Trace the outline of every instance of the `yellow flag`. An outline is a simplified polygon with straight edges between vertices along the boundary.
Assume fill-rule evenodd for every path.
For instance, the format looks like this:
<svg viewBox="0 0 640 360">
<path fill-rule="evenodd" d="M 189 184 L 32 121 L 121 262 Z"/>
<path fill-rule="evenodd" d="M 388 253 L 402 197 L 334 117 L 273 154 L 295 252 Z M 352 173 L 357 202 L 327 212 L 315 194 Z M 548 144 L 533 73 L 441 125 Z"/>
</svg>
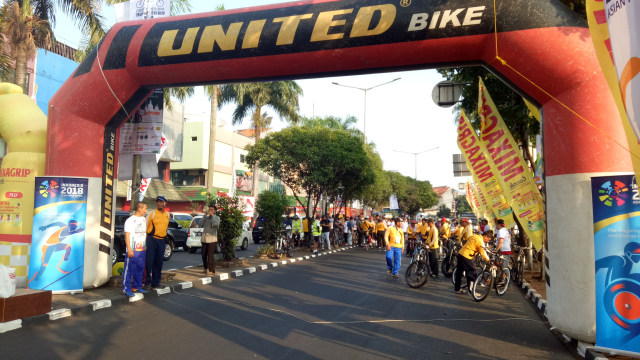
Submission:
<svg viewBox="0 0 640 360">
<path fill-rule="evenodd" d="M 487 155 L 487 160 L 499 183 L 507 200 L 532 243 L 537 249 L 541 249 L 544 229 L 544 211 L 542 198 L 517 144 L 505 124 L 481 79 L 480 79 L 478 108 L 482 124 L 482 132 L 480 138 L 481 147 Z"/>
<path fill-rule="evenodd" d="M 627 115 L 626 109 L 623 102 L 618 79 L 610 47 L 610 37 L 607 22 L 604 4 L 603 0 L 586 0 L 587 18 L 590 31 L 597 57 L 614 99 L 621 118 L 628 144 L 631 154 L 631 158 L 636 177 L 640 177 L 640 145 Z"/>
<path fill-rule="evenodd" d="M 538 121 L 541 121 L 541 116 L 539 108 L 538 108 L 531 103 L 527 100 L 523 98 L 524 101 L 526 106 L 529 110 L 531 116 L 535 117 Z"/>
<path fill-rule="evenodd" d="M 514 219 L 512 210 L 504 196 L 497 179 L 486 160 L 486 154 L 482 151 L 478 137 L 470 122 L 462 110 L 458 123 L 458 145 L 466 161 L 468 169 L 474 177 L 475 184 L 479 184 L 486 201 L 490 213 L 496 218 L 504 220 L 506 228 L 513 228 L 516 224 Z"/>
<path fill-rule="evenodd" d="M 467 200 L 471 206 L 473 212 L 479 219 L 480 215 L 479 210 L 480 204 L 475 194 L 475 192 L 472 185 L 470 181 L 467 181 L 466 188 L 466 194 Z"/>
</svg>

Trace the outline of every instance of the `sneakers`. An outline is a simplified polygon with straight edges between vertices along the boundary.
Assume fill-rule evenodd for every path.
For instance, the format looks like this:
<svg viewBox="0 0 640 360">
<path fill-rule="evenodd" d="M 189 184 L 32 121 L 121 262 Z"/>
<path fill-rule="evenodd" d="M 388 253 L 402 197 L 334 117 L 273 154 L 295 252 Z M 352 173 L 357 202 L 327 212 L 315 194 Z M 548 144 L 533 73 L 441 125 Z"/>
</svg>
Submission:
<svg viewBox="0 0 640 360">
<path fill-rule="evenodd" d="M 391 276 L 395 279 L 399 278 L 399 274 L 394 274 Z"/>
<path fill-rule="evenodd" d="M 459 290 L 454 290 L 454 293 L 458 294 L 462 294 L 466 293 L 465 289 L 461 289 Z"/>
<path fill-rule="evenodd" d="M 482 296 L 482 294 L 475 292 L 474 295 L 475 298 L 481 298 Z"/>
<path fill-rule="evenodd" d="M 133 289 L 133 293 L 139 293 L 144 294 L 148 292 L 147 290 L 141 289 Z"/>
<path fill-rule="evenodd" d="M 387 273 L 390 274 L 392 273 L 391 270 L 387 270 Z"/>
<path fill-rule="evenodd" d="M 133 292 L 130 290 L 126 290 L 128 291 L 123 291 L 123 294 L 127 296 L 128 297 L 133 297 L 135 296 Z"/>
</svg>

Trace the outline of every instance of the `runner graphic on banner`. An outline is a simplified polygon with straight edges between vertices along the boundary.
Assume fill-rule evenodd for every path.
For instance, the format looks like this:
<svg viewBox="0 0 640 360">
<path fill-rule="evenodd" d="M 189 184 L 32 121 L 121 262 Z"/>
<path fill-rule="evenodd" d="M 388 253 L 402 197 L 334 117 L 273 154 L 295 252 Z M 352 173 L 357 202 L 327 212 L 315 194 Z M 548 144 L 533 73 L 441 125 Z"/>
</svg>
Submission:
<svg viewBox="0 0 640 360">
<path fill-rule="evenodd" d="M 83 290 L 84 249 L 87 203 L 88 179 L 76 178 L 46 177 L 36 177 L 31 253 L 27 286 L 32 289 L 49 290 L 56 292 L 78 292 Z"/>
<path fill-rule="evenodd" d="M 497 178 L 506 200 L 510 203 L 513 210 L 518 217 L 527 235 L 536 249 L 541 249 L 544 230 L 544 210 L 542 198 L 531 173 L 523 158 L 519 148 L 505 124 L 481 79 L 479 79 L 479 93 L 478 110 L 482 122 L 481 147 L 487 157 L 488 162 Z"/>
<path fill-rule="evenodd" d="M 592 196 L 594 227 L 595 280 L 596 302 L 596 345 L 603 348 L 640 352 L 640 323 L 639 318 L 640 298 L 640 199 L 635 176 L 631 175 L 592 177 Z"/>
<path fill-rule="evenodd" d="M 461 112 L 458 128 L 458 145 L 467 163 L 467 167 L 474 177 L 474 181 L 480 185 L 491 212 L 496 218 L 505 220 L 505 226 L 509 229 L 513 228 L 516 224 L 513 215 L 512 209 L 506 201 L 496 178 L 487 161 L 485 155 L 481 149 L 479 140 L 475 131 L 472 127 L 463 110 Z"/>
</svg>

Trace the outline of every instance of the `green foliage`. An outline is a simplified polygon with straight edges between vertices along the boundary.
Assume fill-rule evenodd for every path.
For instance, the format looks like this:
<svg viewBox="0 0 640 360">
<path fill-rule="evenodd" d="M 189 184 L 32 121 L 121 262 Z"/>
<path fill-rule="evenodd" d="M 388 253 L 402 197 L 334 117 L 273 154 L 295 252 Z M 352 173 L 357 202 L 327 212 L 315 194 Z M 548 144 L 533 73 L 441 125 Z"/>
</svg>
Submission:
<svg viewBox="0 0 640 360">
<path fill-rule="evenodd" d="M 177 220 L 175 221 L 183 227 L 187 229 L 190 227 L 191 223 L 191 221 L 187 220 Z"/>
<path fill-rule="evenodd" d="M 465 196 L 464 195 L 460 195 L 455 198 L 456 204 L 456 213 L 459 214 L 466 212 L 472 212 L 472 209 Z"/>
<path fill-rule="evenodd" d="M 241 235 L 242 231 L 242 225 L 245 219 L 242 213 L 244 205 L 237 196 L 232 197 L 224 196 L 220 196 L 214 199 L 211 194 L 207 194 L 207 206 L 216 205 L 218 209 L 217 214 L 220 218 L 220 226 L 218 230 L 218 239 L 224 259 L 229 260 L 235 258 L 235 239 Z"/>
<path fill-rule="evenodd" d="M 447 217 L 447 218 L 451 217 L 451 209 L 449 209 L 446 205 L 442 204 L 442 206 L 441 204 L 438 210 L 437 217 L 438 218 Z"/>
<path fill-rule="evenodd" d="M 383 207 L 388 203 L 391 192 L 391 186 L 389 180 L 384 171 L 382 161 L 379 155 L 375 150 L 374 146 L 370 144 L 366 144 L 364 148 L 374 176 L 374 181 L 369 185 L 362 188 L 362 193 L 359 198 L 368 206 L 379 209 Z"/>
<path fill-rule="evenodd" d="M 406 177 L 396 171 L 385 171 L 385 174 L 389 180 L 389 182 L 391 189 L 391 194 L 395 195 L 399 200 L 407 197 L 407 185 L 408 181 Z"/>
<path fill-rule="evenodd" d="M 299 196 L 304 191 L 312 197 L 313 202 L 317 203 L 321 195 L 326 193 L 331 196 L 341 196 L 345 199 L 355 199 L 359 191 L 374 182 L 375 170 L 366 151 L 363 138 L 343 130 L 334 130 L 321 127 L 300 127 L 294 126 L 269 135 L 254 145 L 248 147 L 247 164 L 251 166 L 257 165 L 267 173 L 278 178 L 293 191 L 295 197 L 303 204 Z M 315 209 L 306 209 L 306 216 L 312 218 L 315 214 Z"/>
<path fill-rule="evenodd" d="M 282 214 L 283 216 L 286 206 L 286 197 L 282 194 L 275 192 L 267 191 L 263 191 L 258 197 L 256 201 L 255 210 L 258 215 L 263 219 L 262 229 L 266 244 L 273 245 L 278 235 L 283 229 Z"/>
<path fill-rule="evenodd" d="M 411 215 L 415 215 L 422 209 L 430 208 L 438 203 L 438 196 L 434 191 L 429 181 L 417 181 L 410 177 L 405 177 L 404 180 L 406 184 L 405 196 L 398 198 L 400 209 Z"/>
<path fill-rule="evenodd" d="M 570 9 L 578 14 L 582 17 L 586 19 L 586 0 L 561 0 L 561 2 L 568 6 Z"/>
</svg>

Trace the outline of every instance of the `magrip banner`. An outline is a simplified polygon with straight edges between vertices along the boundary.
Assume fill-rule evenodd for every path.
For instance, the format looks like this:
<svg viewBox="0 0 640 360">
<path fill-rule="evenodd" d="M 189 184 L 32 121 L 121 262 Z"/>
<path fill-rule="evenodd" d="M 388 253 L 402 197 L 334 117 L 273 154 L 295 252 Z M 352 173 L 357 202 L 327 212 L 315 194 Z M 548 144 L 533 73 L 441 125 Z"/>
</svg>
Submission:
<svg viewBox="0 0 640 360">
<path fill-rule="evenodd" d="M 640 352 L 640 323 L 639 319 L 640 299 L 640 274 L 637 269 L 640 264 L 640 198 L 635 176 L 630 175 L 592 177 L 592 195 L 594 230 L 596 330 L 596 345 L 604 348 L 636 352 Z"/>
<path fill-rule="evenodd" d="M 458 124 L 458 145 L 466 161 L 468 169 L 473 174 L 475 182 L 480 185 L 488 205 L 492 213 L 499 219 L 503 219 L 507 228 L 512 229 L 516 224 L 513 218 L 513 213 L 511 208 L 505 199 L 497 179 L 492 171 L 480 146 L 480 142 L 476 133 L 465 114 L 462 110 Z"/>
<path fill-rule="evenodd" d="M 638 140 L 640 134 L 638 130 L 640 119 L 640 78 L 637 73 L 640 69 L 640 59 L 638 59 L 640 48 L 639 32 L 640 20 L 637 15 L 640 8 L 640 4 L 631 2 L 607 1 L 607 8 L 602 0 L 587 0 L 586 3 L 588 23 L 593 43 L 599 62 L 612 94 L 619 112 L 631 154 L 631 158 L 636 176 L 640 176 L 640 144 Z M 635 10 L 636 16 L 633 27 L 619 29 L 615 24 L 617 30 L 611 38 L 607 21 L 617 21 L 622 13 L 623 8 L 625 13 L 632 14 Z M 614 64 L 614 57 L 629 58 L 629 71 L 625 75 L 625 80 L 619 79 Z M 635 44 L 627 43 L 627 55 L 618 55 L 616 50 L 625 45 L 618 31 L 622 31 L 622 38 L 626 30 L 627 37 L 636 36 Z M 621 90 L 624 84 L 626 99 L 626 109 Z M 631 53 L 635 52 L 635 61 L 631 59 Z M 631 121 L 631 114 L 635 114 L 635 121 Z M 635 73 L 633 77 L 626 76 Z M 626 18 L 631 22 L 633 18 Z M 627 115 L 629 108 L 631 112 Z M 627 67 L 623 66 L 623 71 Z M 635 86 L 635 96 L 633 90 Z M 635 110 L 630 107 L 635 106 Z"/>
<path fill-rule="evenodd" d="M 31 289 L 50 290 L 54 292 L 81 292 L 83 288 L 83 276 L 88 187 L 88 178 L 37 177 L 36 181 L 31 253 L 27 287 Z"/>
<path fill-rule="evenodd" d="M 541 249 L 544 230 L 544 208 L 542 198 L 533 178 L 532 174 L 525 162 L 518 146 L 504 122 L 481 79 L 480 78 L 478 108 L 482 124 L 481 139 L 480 143 L 482 148 L 487 155 L 487 160 L 499 183 L 507 200 L 515 213 L 535 248 Z"/>
</svg>

